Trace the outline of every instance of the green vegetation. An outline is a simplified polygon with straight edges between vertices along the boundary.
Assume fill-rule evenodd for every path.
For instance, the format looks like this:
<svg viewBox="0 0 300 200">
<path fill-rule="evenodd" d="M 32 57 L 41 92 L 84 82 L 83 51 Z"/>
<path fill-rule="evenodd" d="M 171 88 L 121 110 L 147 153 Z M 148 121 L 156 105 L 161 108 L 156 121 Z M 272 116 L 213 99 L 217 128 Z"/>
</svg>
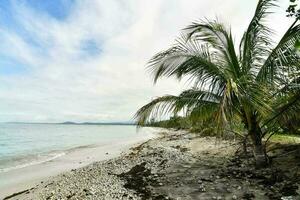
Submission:
<svg viewBox="0 0 300 200">
<path fill-rule="evenodd" d="M 186 117 L 174 116 L 167 120 L 157 121 L 154 120 L 154 119 L 147 124 L 147 126 L 159 127 L 166 128 L 183 129 L 189 129 L 193 126 L 190 120 Z"/>
<path fill-rule="evenodd" d="M 188 117 L 174 116 L 167 120 L 157 121 L 153 119 L 148 123 L 144 126 L 156 127 L 167 128 L 171 128 L 179 130 L 181 129 L 190 131 L 191 132 L 199 134 L 201 136 L 214 136 L 218 137 L 221 135 L 219 135 L 217 127 L 215 121 L 211 120 L 199 120 Z M 224 130 L 223 133 L 222 137 L 225 138 L 232 138 L 233 135 L 236 139 L 236 137 L 242 137 L 243 139 L 243 135 L 239 133 L 244 131 L 243 127 L 241 123 L 231 123 L 232 126 L 228 130 Z M 235 137 L 233 134 L 233 133 L 238 134 Z"/>
<path fill-rule="evenodd" d="M 287 16 L 290 17 L 294 17 L 299 19 L 300 17 L 300 7 L 299 9 L 298 4 L 299 0 L 290 0 L 290 4 L 286 11 L 288 13 Z"/>
<path fill-rule="evenodd" d="M 272 31 L 265 22 L 276 2 L 275 0 L 259 0 L 253 17 L 239 44 L 235 45 L 231 29 L 218 21 L 203 21 L 195 22 L 185 28 L 181 36 L 172 47 L 155 55 L 149 62 L 149 68 L 154 76 L 154 82 L 163 77 L 175 77 L 179 79 L 188 78 L 192 83 L 192 88 L 182 92 L 179 96 L 167 95 L 155 99 L 138 110 L 135 116 L 139 125 L 145 125 L 159 116 L 172 115 L 182 115 L 192 121 L 202 124 L 204 128 L 209 128 L 221 135 L 228 130 L 236 133 L 251 141 L 253 148 L 253 153 L 258 167 L 267 166 L 268 160 L 262 139 L 282 130 L 298 131 L 300 122 L 298 114 L 300 106 L 300 56 L 295 46 L 300 37 L 300 27 L 297 16 L 282 38 L 277 43 L 272 40 Z M 242 127 L 241 131 L 237 132 L 231 127 Z"/>
<path fill-rule="evenodd" d="M 274 135 L 271 140 L 273 142 L 288 143 L 300 143 L 300 139 L 299 135 L 289 134 L 276 134 L 278 135 Z"/>
<path fill-rule="evenodd" d="M 299 2 L 299 0 L 290 0 L 290 4 L 286 11 L 288 13 L 287 15 L 288 17 L 292 17 L 298 19 L 299 21 L 300 17 L 300 8 L 298 4 Z M 300 40 L 297 40 L 295 44 L 295 48 L 299 50 L 297 51 L 300 51 Z"/>
</svg>

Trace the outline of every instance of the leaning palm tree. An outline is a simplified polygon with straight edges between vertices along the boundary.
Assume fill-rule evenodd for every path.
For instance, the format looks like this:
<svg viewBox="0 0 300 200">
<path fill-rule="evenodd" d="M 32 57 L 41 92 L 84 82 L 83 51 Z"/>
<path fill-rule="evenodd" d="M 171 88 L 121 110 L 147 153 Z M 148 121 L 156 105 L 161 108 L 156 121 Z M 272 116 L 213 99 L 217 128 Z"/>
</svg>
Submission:
<svg viewBox="0 0 300 200">
<path fill-rule="evenodd" d="M 154 84 L 159 78 L 174 76 L 179 79 L 186 78 L 193 83 L 192 88 L 182 92 L 179 96 L 167 95 L 155 99 L 138 110 L 135 116 L 138 125 L 144 125 L 151 118 L 155 118 L 161 115 L 182 113 L 188 116 L 194 116 L 200 119 L 215 118 L 219 133 L 226 129 L 232 120 L 238 117 L 243 124 L 253 145 L 253 151 L 257 166 L 266 165 L 268 161 L 262 142 L 264 131 L 275 117 L 274 100 L 278 92 L 284 85 L 288 85 L 292 80 L 290 76 L 299 71 L 300 63 L 300 57 L 296 53 L 294 47 L 295 42 L 300 38 L 300 27 L 297 20 L 293 23 L 276 45 L 272 38 L 272 30 L 266 26 L 265 20 L 269 13 L 269 9 L 275 6 L 275 0 L 259 0 L 254 16 L 243 36 L 237 50 L 230 29 L 218 21 L 202 21 L 193 23 L 183 30 L 182 35 L 172 47 L 155 55 L 150 61 L 148 66 L 154 76 Z"/>
</svg>

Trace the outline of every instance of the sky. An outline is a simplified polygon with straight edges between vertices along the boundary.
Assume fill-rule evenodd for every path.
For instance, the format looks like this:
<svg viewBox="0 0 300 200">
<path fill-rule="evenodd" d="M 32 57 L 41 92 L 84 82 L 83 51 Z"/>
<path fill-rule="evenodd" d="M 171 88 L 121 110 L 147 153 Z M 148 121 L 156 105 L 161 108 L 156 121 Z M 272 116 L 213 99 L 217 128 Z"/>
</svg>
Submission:
<svg viewBox="0 0 300 200">
<path fill-rule="evenodd" d="M 93 122 L 131 121 L 137 109 L 155 97 L 167 94 L 178 94 L 181 90 L 191 85 L 171 79 L 163 79 L 154 86 L 150 75 L 146 69 L 147 62 L 154 54 L 171 46 L 179 35 L 181 30 L 192 22 L 201 19 L 218 19 L 231 27 L 237 44 L 242 34 L 254 13 L 257 1 L 251 0 L 223 0 L 155 0 L 148 1 L 133 0 L 9 0 L 0 2 L 0 122 L 60 122 L 64 121 Z M 278 7 L 268 21 L 276 32 L 274 39 L 278 39 L 289 25 L 290 21 L 285 16 L 288 0 L 281 0 Z"/>
</svg>

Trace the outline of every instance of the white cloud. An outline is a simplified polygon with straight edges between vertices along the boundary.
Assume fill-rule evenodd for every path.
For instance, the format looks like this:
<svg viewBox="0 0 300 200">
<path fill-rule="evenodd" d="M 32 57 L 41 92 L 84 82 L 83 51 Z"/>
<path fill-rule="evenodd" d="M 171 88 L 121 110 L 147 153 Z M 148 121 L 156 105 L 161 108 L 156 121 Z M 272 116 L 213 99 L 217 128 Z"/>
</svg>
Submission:
<svg viewBox="0 0 300 200">
<path fill-rule="evenodd" d="M 233 31 L 237 33 L 237 40 L 242 33 L 253 14 L 256 5 L 255 1 L 248 1 L 228 0 L 225 5 L 224 0 L 154 0 L 150 1 L 128 0 L 92 0 L 88 1 L 77 1 L 66 20 L 60 21 L 50 16 L 27 7 L 23 4 L 14 4 L 15 16 L 22 27 L 26 29 L 28 34 L 36 40 L 36 45 L 31 44 L 16 32 L 12 32 L 4 27 L 0 27 L 1 41 L 2 46 L 0 51 L 1 55 L 8 55 L 19 61 L 28 67 L 29 73 L 6 77 L 0 76 L 0 121 L 47 121 L 54 122 L 71 120 L 78 121 L 113 121 L 130 120 L 137 109 L 151 99 L 152 97 L 169 93 L 174 94 L 178 93 L 185 85 L 172 80 L 161 80 L 157 86 L 153 86 L 150 78 L 145 69 L 146 63 L 153 54 L 170 46 L 181 29 L 195 19 L 212 18 L 216 16 L 227 23 L 232 25 Z M 89 39 L 100 45 L 101 54 L 97 56 L 82 56 L 81 44 Z M 276 18 L 277 22 L 275 26 L 282 32 L 287 25 L 283 11 Z"/>
</svg>

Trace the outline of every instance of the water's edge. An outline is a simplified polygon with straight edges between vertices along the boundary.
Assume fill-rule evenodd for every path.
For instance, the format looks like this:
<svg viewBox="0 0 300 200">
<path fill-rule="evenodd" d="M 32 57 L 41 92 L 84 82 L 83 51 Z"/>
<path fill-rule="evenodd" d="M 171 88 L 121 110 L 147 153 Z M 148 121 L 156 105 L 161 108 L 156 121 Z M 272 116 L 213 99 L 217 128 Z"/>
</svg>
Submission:
<svg viewBox="0 0 300 200">
<path fill-rule="evenodd" d="M 46 162 L 50 162 L 72 152 L 82 149 L 102 147 L 109 146 L 115 143 L 134 140 L 142 137 L 146 134 L 151 134 L 151 129 L 145 129 L 140 133 L 136 133 L 135 127 L 131 126 L 113 126 L 65 125 L 31 125 L 17 124 L 15 125 L 9 124 L 0 126 L 0 174 L 6 172 L 13 170 L 24 168 L 29 166 L 41 164 Z"/>
<path fill-rule="evenodd" d="M 109 144 L 105 145 L 96 145 L 82 146 L 70 149 L 66 153 L 66 154 L 51 160 L 37 164 L 31 165 L 25 167 L 12 170 L 0 173 L 0 198 L 11 194 L 20 191 L 33 187 L 39 183 L 39 182 L 48 178 L 70 170 L 86 166 L 95 162 L 101 161 L 117 157 L 122 153 L 129 151 L 130 148 L 138 145 L 143 142 L 147 141 L 158 136 L 159 135 L 155 133 L 161 132 L 156 130 L 151 133 L 143 135 L 139 135 L 139 137 L 125 141 L 113 142 Z"/>
</svg>

